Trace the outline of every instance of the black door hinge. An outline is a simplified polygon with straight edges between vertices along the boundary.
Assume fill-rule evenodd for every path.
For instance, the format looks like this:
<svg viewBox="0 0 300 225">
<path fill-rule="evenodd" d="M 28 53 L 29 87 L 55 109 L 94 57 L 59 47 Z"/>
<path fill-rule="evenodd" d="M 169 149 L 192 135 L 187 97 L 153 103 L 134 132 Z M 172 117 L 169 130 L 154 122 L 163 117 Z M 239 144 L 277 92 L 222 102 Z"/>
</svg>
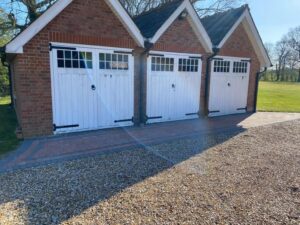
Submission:
<svg viewBox="0 0 300 225">
<path fill-rule="evenodd" d="M 145 118 L 145 122 L 147 122 L 149 120 L 158 119 L 162 119 L 163 117 L 162 116 L 158 116 L 150 117 L 146 115 Z"/>
<path fill-rule="evenodd" d="M 198 59 L 203 60 L 203 57 L 201 56 L 196 57 L 198 56 L 189 56 L 190 59 Z"/>
<path fill-rule="evenodd" d="M 119 120 L 115 120 L 114 123 L 128 122 L 134 122 L 134 117 L 130 118 L 132 119 L 125 119 Z"/>
<path fill-rule="evenodd" d="M 164 54 L 161 54 L 149 53 L 148 56 L 155 56 L 160 57 L 164 57 Z"/>
<path fill-rule="evenodd" d="M 79 124 L 70 125 L 66 125 L 58 126 L 55 124 L 53 124 L 53 131 L 55 131 L 59 129 L 70 128 L 80 127 L 79 126 Z"/>
<path fill-rule="evenodd" d="M 209 113 L 219 113 L 221 111 L 217 110 L 213 110 L 215 111 L 209 111 Z"/>
<path fill-rule="evenodd" d="M 131 51 L 114 51 L 114 53 L 119 54 L 128 54 L 133 55 L 133 51 L 129 52 Z"/>
<path fill-rule="evenodd" d="M 249 60 L 241 60 L 241 62 L 247 62 L 251 63 L 251 59 Z"/>
<path fill-rule="evenodd" d="M 212 60 L 219 60 L 223 61 L 225 59 L 221 58 L 219 58 L 215 57 L 217 58 L 212 58 Z"/>
<path fill-rule="evenodd" d="M 247 111 L 247 107 L 243 108 L 237 108 L 238 111 L 245 110 Z"/>
<path fill-rule="evenodd" d="M 76 48 L 74 47 L 67 47 L 59 46 L 55 46 L 50 43 L 49 46 L 49 50 L 52 51 L 52 49 L 56 49 L 67 50 L 76 50 Z"/>
<path fill-rule="evenodd" d="M 186 116 L 199 115 L 199 112 L 195 112 L 197 113 L 187 113 L 185 114 Z"/>
</svg>

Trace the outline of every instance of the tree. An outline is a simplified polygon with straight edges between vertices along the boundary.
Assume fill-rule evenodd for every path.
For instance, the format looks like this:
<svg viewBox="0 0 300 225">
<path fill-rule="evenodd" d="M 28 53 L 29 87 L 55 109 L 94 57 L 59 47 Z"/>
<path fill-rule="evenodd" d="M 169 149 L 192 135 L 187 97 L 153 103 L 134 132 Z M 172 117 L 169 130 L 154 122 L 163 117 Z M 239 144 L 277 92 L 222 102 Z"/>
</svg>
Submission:
<svg viewBox="0 0 300 225">
<path fill-rule="evenodd" d="M 225 10 L 227 10 L 239 5 L 246 1 L 243 0 L 191 0 L 191 1 L 194 5 L 196 10 L 201 17 L 214 13 L 218 12 L 222 12 Z M 173 0 L 120 0 L 121 4 L 126 8 L 130 15 L 134 16 L 140 14 L 153 8 L 161 5 L 168 2 L 175 1 Z"/>
<path fill-rule="evenodd" d="M 276 65 L 276 81 L 283 81 L 284 79 L 284 75 L 287 64 L 288 58 L 290 55 L 291 51 L 289 45 L 289 43 L 286 37 L 285 37 L 280 40 L 280 41 L 276 43 L 275 50 L 277 64 Z"/>
<path fill-rule="evenodd" d="M 57 0 L 1 0 L 0 7 L 0 13 L 4 19 L 0 24 L 0 33 L 2 34 L 7 32 L 11 32 L 16 34 L 23 30 L 31 23 L 35 20 Z"/>
<path fill-rule="evenodd" d="M 31 23 L 35 20 L 46 10 L 54 4 L 58 0 L 1 0 L 0 5 L 0 13 L 4 19 L 4 20 L 0 22 L 0 34 L 7 32 L 11 32 L 16 34 L 23 30 Z M 236 6 L 240 3 L 244 2 L 244 0 L 191 0 L 200 16 L 202 16 L 217 12 L 221 12 Z M 170 2 L 175 0 L 120 0 L 121 3 L 129 13 L 130 15 L 134 16 L 144 12 L 165 3 Z"/>
<path fill-rule="evenodd" d="M 8 71 L 7 67 L 3 65 L 1 61 L 0 62 L 0 96 L 4 96 L 9 94 L 9 82 Z M 6 35 L 0 37 L 0 46 L 1 46 L 7 43 L 10 38 Z M 0 20 L 1 22 L 1 18 L 0 16 Z"/>
<path fill-rule="evenodd" d="M 300 26 L 299 26 L 295 28 L 290 30 L 286 36 L 287 40 L 288 38 L 288 43 L 292 51 L 293 56 L 292 58 L 293 68 L 299 67 L 298 68 L 299 73 L 298 76 L 298 82 L 300 82 Z"/>
<path fill-rule="evenodd" d="M 191 1 L 194 5 L 196 10 L 198 13 L 200 17 L 202 17 L 216 13 L 224 12 L 225 11 L 241 5 L 245 3 L 247 1 L 243 0 L 191 0 Z"/>
</svg>

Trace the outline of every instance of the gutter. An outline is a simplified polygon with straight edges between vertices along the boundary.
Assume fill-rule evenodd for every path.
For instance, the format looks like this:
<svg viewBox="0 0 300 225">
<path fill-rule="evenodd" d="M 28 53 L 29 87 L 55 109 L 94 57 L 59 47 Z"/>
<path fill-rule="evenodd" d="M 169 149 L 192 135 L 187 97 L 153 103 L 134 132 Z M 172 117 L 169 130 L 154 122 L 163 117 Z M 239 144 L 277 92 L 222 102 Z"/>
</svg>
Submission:
<svg viewBox="0 0 300 225">
<path fill-rule="evenodd" d="M 211 68 L 211 62 L 214 57 L 219 53 L 220 49 L 221 48 L 214 47 L 213 50 L 213 54 L 210 55 L 207 59 L 206 65 L 206 69 L 205 86 L 205 114 L 208 115 L 208 111 L 209 111 L 208 107 L 209 103 L 209 89 L 211 74 L 210 72 Z"/>
<path fill-rule="evenodd" d="M 267 71 L 267 67 L 265 67 L 263 71 L 257 72 L 256 77 L 255 92 L 255 99 L 253 112 L 255 112 L 253 113 L 257 112 L 257 107 L 258 93 L 259 85 L 259 81 L 261 77 L 261 75 Z"/>
</svg>

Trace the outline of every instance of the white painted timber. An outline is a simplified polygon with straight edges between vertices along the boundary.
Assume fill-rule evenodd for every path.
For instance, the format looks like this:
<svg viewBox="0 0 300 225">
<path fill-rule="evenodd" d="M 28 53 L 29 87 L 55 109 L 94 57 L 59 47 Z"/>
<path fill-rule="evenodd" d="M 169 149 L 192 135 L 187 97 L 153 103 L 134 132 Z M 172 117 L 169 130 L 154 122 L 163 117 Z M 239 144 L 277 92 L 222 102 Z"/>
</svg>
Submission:
<svg viewBox="0 0 300 225">
<path fill-rule="evenodd" d="M 201 73 L 202 65 L 202 60 L 198 58 L 198 72 L 182 72 L 178 71 L 178 63 L 180 58 L 187 59 L 190 57 L 199 57 L 202 55 L 164 52 L 151 52 L 147 61 L 147 108 L 146 113 L 148 118 L 147 123 L 152 123 L 170 121 L 199 118 L 200 102 Z M 151 61 L 153 56 L 151 54 L 162 54 L 166 57 L 174 59 L 174 71 L 152 71 L 151 66 Z"/>
<path fill-rule="evenodd" d="M 102 47 L 80 46 L 63 44 L 63 46 L 72 47 L 76 47 L 76 51 L 92 52 L 93 58 L 93 69 L 63 68 L 58 68 L 57 57 L 57 53 L 58 49 L 54 49 L 50 52 L 51 64 L 52 101 L 53 109 L 53 123 L 57 126 L 62 126 L 79 125 L 76 127 L 69 127 L 57 129 L 54 133 L 56 134 L 61 133 L 83 131 L 114 127 L 127 126 L 133 125 L 132 121 L 115 122 L 122 120 L 129 120 L 133 118 L 134 114 L 134 59 L 132 55 L 128 53 L 129 63 L 129 70 L 104 70 L 99 68 L 99 53 L 113 53 L 114 49 Z M 92 84 L 96 89 L 92 91 Z M 122 51 L 128 51 L 127 48 Z M 118 48 L 116 51 L 122 50 Z"/>
<path fill-rule="evenodd" d="M 250 59 L 232 57 L 216 56 L 216 58 L 221 58 L 225 61 L 230 61 L 230 72 L 214 72 L 214 60 L 212 60 L 211 67 L 211 71 L 209 95 L 209 117 L 234 114 L 244 113 L 246 112 L 248 92 L 249 81 L 250 67 L 250 60 L 247 64 L 247 73 L 233 73 L 233 66 L 234 62 L 241 62 L 241 60 L 248 60 Z"/>
</svg>

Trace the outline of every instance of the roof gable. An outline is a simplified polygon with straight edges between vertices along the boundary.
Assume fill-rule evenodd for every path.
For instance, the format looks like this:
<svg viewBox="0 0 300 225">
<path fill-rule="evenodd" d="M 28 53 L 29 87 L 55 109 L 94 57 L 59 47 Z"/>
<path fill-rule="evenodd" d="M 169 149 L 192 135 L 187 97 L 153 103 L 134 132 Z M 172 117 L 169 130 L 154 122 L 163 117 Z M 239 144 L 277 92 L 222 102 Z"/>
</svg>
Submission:
<svg viewBox="0 0 300 225">
<path fill-rule="evenodd" d="M 202 18 L 201 21 L 212 41 L 213 45 L 218 46 L 236 22 L 239 19 L 246 9 L 244 5 L 241 7 L 236 9 L 232 9 L 228 11 L 221 13 L 217 13 L 213 15 Z"/>
<path fill-rule="evenodd" d="M 188 14 L 190 24 L 191 22 L 192 27 L 196 33 L 199 40 L 203 45 L 203 46 L 207 52 L 212 52 L 212 44 L 210 39 L 198 16 L 197 12 L 195 10 L 189 0 L 175 0 L 162 6 L 140 15 L 134 18 L 134 21 L 140 29 L 145 38 L 150 42 L 155 44 L 162 35 L 180 15 L 185 10 Z"/>
<path fill-rule="evenodd" d="M 245 28 L 246 32 L 250 40 L 261 63 L 264 67 L 268 67 L 272 66 L 270 59 L 258 31 L 250 12 L 248 5 L 243 5 L 242 7 L 235 9 L 229 10 L 225 12 L 216 14 L 211 16 L 208 16 L 202 19 L 201 20 L 207 31 L 215 47 L 222 48 L 226 42 L 231 36 L 238 26 L 242 23 Z"/>
<path fill-rule="evenodd" d="M 166 4 L 165 4 L 159 7 L 146 12 L 139 15 L 133 18 L 133 20 L 136 24 L 145 38 L 149 38 L 153 37 L 158 30 L 167 20 L 175 11 L 178 7 L 182 4 L 183 0 L 177 0 L 170 3 Z"/>
<path fill-rule="evenodd" d="M 6 53 L 12 53 L 14 54 L 19 53 L 23 53 L 23 46 L 27 43 L 37 34 L 45 27 L 59 14 L 74 0 L 59 0 L 51 7 L 36 20 L 10 42 L 6 46 Z M 144 39 L 142 35 L 131 18 L 123 7 L 118 0 L 104 0 L 114 13 L 119 19 L 129 33 L 139 46 L 144 47 Z"/>
</svg>

